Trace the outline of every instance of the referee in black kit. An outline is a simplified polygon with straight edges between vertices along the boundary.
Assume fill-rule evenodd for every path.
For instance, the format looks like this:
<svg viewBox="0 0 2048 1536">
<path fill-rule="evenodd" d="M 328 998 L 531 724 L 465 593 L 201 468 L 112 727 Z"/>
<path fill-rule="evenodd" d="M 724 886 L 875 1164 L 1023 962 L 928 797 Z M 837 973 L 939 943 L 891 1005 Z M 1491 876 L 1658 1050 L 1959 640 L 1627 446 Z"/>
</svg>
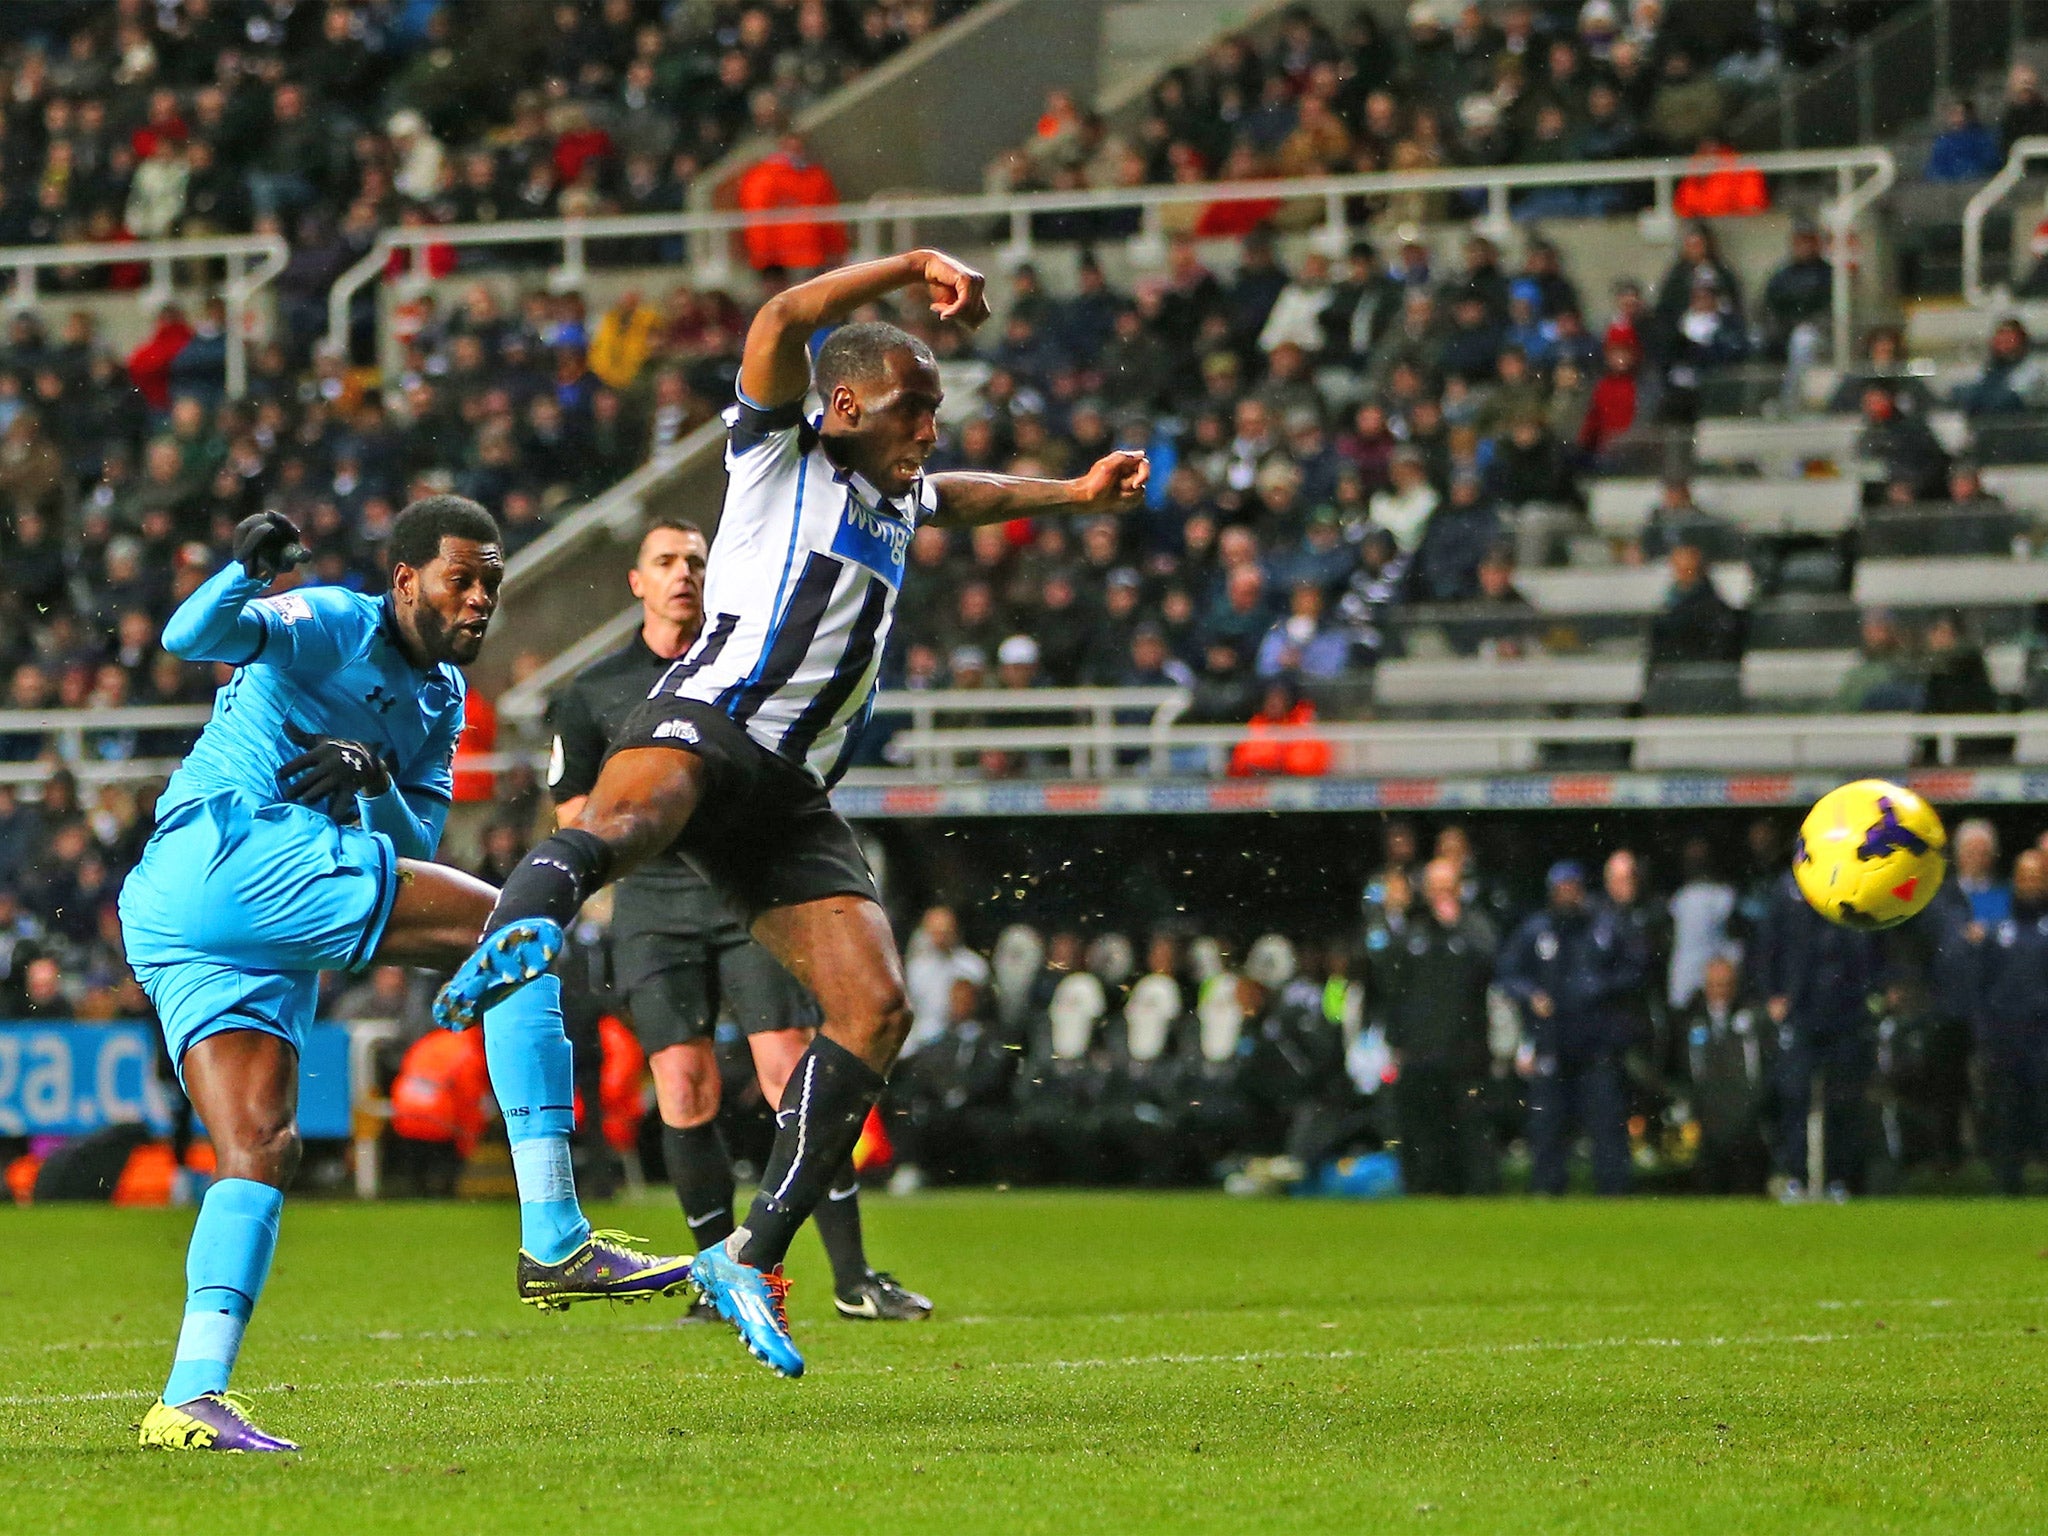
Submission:
<svg viewBox="0 0 2048 1536">
<path fill-rule="evenodd" d="M 676 853 L 653 859 L 616 885 L 612 929 L 614 983 L 627 1004 L 654 1078 L 667 1166 L 698 1250 L 723 1242 L 734 1231 L 734 1173 L 717 1121 L 722 1087 L 712 1038 L 722 1010 L 747 1037 L 764 1099 L 778 1108 L 785 1085 L 820 1021 L 813 997 L 752 937 L 698 872 Z M 627 581 L 642 605 L 643 625 L 620 650 L 591 666 L 549 705 L 554 737 L 548 777 L 560 827 L 574 826 L 618 728 L 699 636 L 708 545 L 703 531 L 687 521 L 663 516 L 649 524 Z M 869 1267 L 864 1252 L 856 1175 L 849 1162 L 812 1215 L 832 1266 L 837 1310 L 849 1319 L 920 1320 L 933 1310 L 930 1301 Z"/>
</svg>

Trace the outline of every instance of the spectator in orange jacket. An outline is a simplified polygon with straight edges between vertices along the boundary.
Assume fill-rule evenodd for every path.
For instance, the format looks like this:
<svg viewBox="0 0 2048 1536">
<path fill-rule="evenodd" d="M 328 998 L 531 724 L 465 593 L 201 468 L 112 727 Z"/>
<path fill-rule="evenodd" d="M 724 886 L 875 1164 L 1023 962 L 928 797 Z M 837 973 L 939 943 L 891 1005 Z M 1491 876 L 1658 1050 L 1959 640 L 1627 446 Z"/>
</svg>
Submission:
<svg viewBox="0 0 2048 1536">
<path fill-rule="evenodd" d="M 614 1151 L 622 1153 L 635 1146 L 645 1109 L 646 1055 L 634 1034 L 618 1019 L 608 1014 L 599 1020 L 602 1065 L 600 1076 L 601 1119 L 604 1138 Z"/>
<path fill-rule="evenodd" d="M 474 1149 L 483 1129 L 482 1101 L 489 1083 L 481 1030 L 456 1032 L 436 1029 L 425 1034 L 408 1049 L 391 1091 L 392 1133 L 401 1157 L 420 1195 L 451 1197 L 462 1166 Z"/>
<path fill-rule="evenodd" d="M 494 752 L 499 728 L 494 703 L 479 690 L 473 689 L 465 696 L 463 729 L 459 739 L 453 767 L 452 798 L 459 804 L 490 802 L 496 795 L 496 776 L 493 771 L 475 766 L 476 759 Z"/>
<path fill-rule="evenodd" d="M 1250 719 L 1247 737 L 1234 748 L 1228 770 L 1232 777 L 1273 776 L 1320 776 L 1329 773 L 1334 755 L 1329 742 L 1292 733 L 1298 728 L 1316 721 L 1316 708 L 1284 681 L 1276 681 L 1266 688 L 1260 709 Z M 1284 737 L 1276 734 L 1284 729 L 1290 733 Z"/>
<path fill-rule="evenodd" d="M 1768 188 L 1762 173 L 1752 166 L 1744 166 L 1733 149 L 1710 139 L 1701 141 L 1694 158 L 1695 172 L 1680 181 L 1673 194 L 1673 214 L 1682 219 L 1747 216 L 1767 211 L 1769 204 Z"/>
<path fill-rule="evenodd" d="M 810 160 L 802 136 L 788 132 L 780 138 L 776 152 L 743 172 L 738 185 L 739 208 L 748 211 L 830 206 L 839 202 L 839 192 L 828 170 Z M 846 254 L 848 241 L 842 224 L 821 222 L 764 225 L 747 228 L 742 237 L 749 264 L 758 271 L 779 266 L 793 272 L 807 272 L 837 264 Z"/>
</svg>

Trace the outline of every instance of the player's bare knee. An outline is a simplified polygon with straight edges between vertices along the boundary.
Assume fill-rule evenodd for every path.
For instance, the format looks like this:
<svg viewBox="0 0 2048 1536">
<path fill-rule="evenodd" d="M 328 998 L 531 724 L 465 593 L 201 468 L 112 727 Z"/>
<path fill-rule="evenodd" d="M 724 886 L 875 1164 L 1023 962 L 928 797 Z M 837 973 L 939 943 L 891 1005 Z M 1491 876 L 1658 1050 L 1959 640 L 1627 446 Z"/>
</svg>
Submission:
<svg viewBox="0 0 2048 1536">
<path fill-rule="evenodd" d="M 219 1171 L 222 1177 L 245 1178 L 279 1188 L 287 1187 L 295 1175 L 301 1159 L 302 1141 L 294 1118 L 288 1117 L 263 1117 L 246 1126 L 219 1148 Z"/>
<path fill-rule="evenodd" d="M 845 1034 L 858 1044 L 863 1055 L 883 1054 L 892 1058 L 906 1040 L 913 1017 L 902 985 L 891 980 L 864 987 L 845 999 L 834 1021 Z"/>
<path fill-rule="evenodd" d="M 658 1112 L 664 1124 L 679 1129 L 689 1129 L 713 1120 L 721 1107 L 722 1083 L 714 1054 L 703 1041 L 701 1049 L 695 1042 L 658 1051 L 649 1058 L 650 1073 L 654 1080 Z"/>
</svg>

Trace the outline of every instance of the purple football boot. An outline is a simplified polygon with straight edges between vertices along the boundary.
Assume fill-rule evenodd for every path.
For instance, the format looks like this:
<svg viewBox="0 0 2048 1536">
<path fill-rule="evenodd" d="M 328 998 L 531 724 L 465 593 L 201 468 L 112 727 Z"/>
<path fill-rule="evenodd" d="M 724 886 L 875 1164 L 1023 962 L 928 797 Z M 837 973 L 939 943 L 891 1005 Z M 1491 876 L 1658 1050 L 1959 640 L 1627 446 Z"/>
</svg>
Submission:
<svg viewBox="0 0 2048 1536">
<path fill-rule="evenodd" d="M 691 1260 L 688 1256 L 667 1257 L 642 1253 L 626 1245 L 645 1241 L 620 1231 L 594 1230 L 584 1245 L 558 1264 L 543 1264 L 522 1250 L 518 1256 L 517 1279 L 520 1301 L 544 1310 L 562 1310 L 574 1303 L 599 1299 L 632 1302 L 673 1294 L 691 1285 Z"/>
<path fill-rule="evenodd" d="M 175 1407 L 159 1401 L 149 1409 L 139 1427 L 139 1443 L 142 1447 L 234 1453 L 299 1452 L 299 1444 L 264 1433 L 249 1421 L 244 1400 L 226 1392 L 207 1393 Z"/>
</svg>

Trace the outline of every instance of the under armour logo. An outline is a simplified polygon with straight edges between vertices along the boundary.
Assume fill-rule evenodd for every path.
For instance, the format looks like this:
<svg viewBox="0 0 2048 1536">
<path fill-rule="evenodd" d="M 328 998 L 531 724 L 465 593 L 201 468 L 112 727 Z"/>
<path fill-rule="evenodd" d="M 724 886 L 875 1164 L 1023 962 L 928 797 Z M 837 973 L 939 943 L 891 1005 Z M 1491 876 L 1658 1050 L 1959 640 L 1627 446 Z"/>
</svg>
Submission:
<svg viewBox="0 0 2048 1536">
<path fill-rule="evenodd" d="M 388 692 L 380 685 L 375 685 L 365 699 L 365 704 L 376 709 L 381 714 L 386 713 L 397 704 L 398 700 L 396 696 Z"/>
<path fill-rule="evenodd" d="M 1880 797 L 1878 802 L 1881 820 L 1866 833 L 1857 855 L 1859 860 L 1877 859 L 1900 849 L 1921 856 L 1929 850 L 1925 839 L 1899 822 L 1895 806 L 1889 797 Z"/>
</svg>

